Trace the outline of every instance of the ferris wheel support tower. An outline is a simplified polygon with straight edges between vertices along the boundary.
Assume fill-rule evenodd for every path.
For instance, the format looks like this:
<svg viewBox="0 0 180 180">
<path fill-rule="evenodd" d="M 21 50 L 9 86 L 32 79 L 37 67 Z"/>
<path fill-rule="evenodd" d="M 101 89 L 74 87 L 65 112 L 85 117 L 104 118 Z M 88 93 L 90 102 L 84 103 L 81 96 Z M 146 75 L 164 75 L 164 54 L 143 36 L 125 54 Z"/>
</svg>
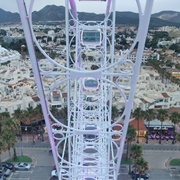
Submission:
<svg viewBox="0 0 180 180">
<path fill-rule="evenodd" d="M 65 0 L 65 18 L 66 40 L 66 63 L 62 64 L 58 60 L 50 58 L 39 44 L 33 31 L 32 18 L 32 12 L 34 0 L 31 0 L 28 12 L 24 0 L 16 0 L 17 2 L 24 31 L 33 71 L 36 82 L 44 116 L 55 163 L 57 170 L 59 179 L 78 180 L 92 179 L 97 180 L 117 179 L 121 162 L 128 126 L 141 64 L 144 47 L 150 19 L 153 4 L 153 0 L 146 0 L 144 11 L 142 9 L 142 4 L 140 0 L 135 0 L 139 14 L 139 24 L 137 34 L 135 39 L 129 50 L 122 57 L 116 57 L 114 54 L 116 7 L 116 0 Z M 102 21 L 85 21 L 78 18 L 77 1 L 81 2 L 106 3 L 106 9 Z M 59 99 L 59 104 L 54 105 L 53 96 L 55 94 L 61 97 L 65 91 L 67 94 L 67 122 L 57 116 L 58 108 L 54 114 L 53 108 L 56 106 L 61 107 L 65 105 Z M 117 95 L 119 101 L 124 101 L 124 112 L 114 121 L 112 121 L 112 112 L 113 98 Z M 45 58 L 38 60 L 34 49 L 34 44 L 38 48 Z M 129 54 L 137 47 L 136 60 L 129 59 Z M 61 127 L 55 130 L 54 127 Z"/>
</svg>

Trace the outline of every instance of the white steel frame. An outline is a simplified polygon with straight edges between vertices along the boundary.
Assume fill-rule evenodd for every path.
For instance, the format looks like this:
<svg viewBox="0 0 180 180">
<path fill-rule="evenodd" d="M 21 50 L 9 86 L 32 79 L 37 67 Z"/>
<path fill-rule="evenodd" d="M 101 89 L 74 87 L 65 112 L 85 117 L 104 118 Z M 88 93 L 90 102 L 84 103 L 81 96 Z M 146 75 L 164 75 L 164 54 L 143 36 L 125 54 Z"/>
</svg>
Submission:
<svg viewBox="0 0 180 180">
<path fill-rule="evenodd" d="M 90 21 L 82 21 L 78 19 L 78 13 L 76 7 L 76 0 L 65 0 L 66 9 L 65 13 L 66 17 L 66 66 L 64 66 L 49 57 L 38 43 L 33 31 L 32 18 L 32 12 L 34 0 L 31 0 L 28 12 L 26 10 L 26 6 L 23 0 L 17 0 L 19 10 L 27 44 L 39 94 L 51 146 L 55 163 L 58 173 L 59 179 L 80 180 L 87 178 L 102 180 L 112 179 L 116 180 L 119 174 L 119 170 L 131 111 L 135 92 L 136 85 L 138 78 L 144 46 L 149 24 L 153 1 L 146 0 L 145 9 L 143 13 L 141 2 L 136 0 L 139 13 L 139 25 L 137 35 L 130 49 L 124 56 L 119 59 L 115 59 L 114 54 L 115 26 L 115 16 L 116 18 L 115 6 L 116 0 L 111 0 L 103 1 L 107 6 L 103 21 L 98 22 Z M 59 119 L 55 117 L 50 107 L 50 97 L 54 90 L 60 91 L 65 87 L 68 95 L 67 100 L 68 117 L 67 124 L 62 123 Z M 119 93 L 124 101 L 125 107 L 124 111 L 116 121 L 112 123 L 111 111 L 113 95 L 114 90 Z M 82 32 L 89 29 L 100 30 L 102 34 L 102 43 L 94 46 L 86 44 L 82 44 L 81 39 Z M 83 88 L 83 79 L 88 77 L 95 78 L 99 81 L 99 89 L 96 91 L 88 91 Z M 138 42 L 137 56 L 135 62 L 128 59 L 128 55 L 132 52 Z M 38 61 L 34 49 L 34 44 L 38 47 L 41 52 L 46 58 Z M 50 119 L 63 128 L 52 132 L 52 126 Z M 84 138 L 86 134 L 94 134 L 96 139 L 90 142 Z M 94 130 L 85 130 L 86 124 L 94 124 L 98 128 Z M 99 56 L 93 56 L 90 62 L 88 58 L 88 53 L 97 52 Z M 87 64 L 96 64 L 99 68 L 96 70 L 91 70 Z M 119 126 L 120 131 L 113 131 L 114 126 Z M 74 39 L 76 43 L 75 48 L 71 45 Z M 67 169 L 65 175 L 60 169 Z M 73 57 L 71 52 L 75 52 Z M 44 90 L 48 88 L 48 92 Z"/>
</svg>

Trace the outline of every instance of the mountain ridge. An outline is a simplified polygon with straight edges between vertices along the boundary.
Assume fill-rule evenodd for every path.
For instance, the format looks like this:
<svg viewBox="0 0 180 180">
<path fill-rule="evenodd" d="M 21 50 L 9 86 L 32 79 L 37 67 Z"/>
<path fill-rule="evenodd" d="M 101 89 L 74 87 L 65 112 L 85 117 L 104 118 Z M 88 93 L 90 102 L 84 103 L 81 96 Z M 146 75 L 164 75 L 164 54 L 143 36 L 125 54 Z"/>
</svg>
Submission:
<svg viewBox="0 0 180 180">
<path fill-rule="evenodd" d="M 64 21 L 65 19 L 65 6 L 48 5 L 38 11 L 33 11 L 32 15 L 34 23 L 43 22 L 45 23 L 51 21 Z M 180 12 L 174 11 L 160 11 L 162 12 L 152 14 L 150 22 L 150 26 L 158 27 L 161 26 L 176 26 L 180 27 Z M 138 13 L 128 11 L 120 12 L 117 11 L 116 16 L 116 24 L 133 25 L 138 25 L 139 20 L 139 16 Z M 16 23 L 20 22 L 20 18 L 18 13 L 14 13 L 7 11 L 4 10 L 0 8 L 0 24 L 5 24 Z M 88 21 L 89 20 L 93 20 L 98 21 L 103 20 L 104 16 L 103 14 L 88 13 L 82 12 L 78 12 L 79 16 L 78 16 L 80 20 L 84 20 Z"/>
</svg>

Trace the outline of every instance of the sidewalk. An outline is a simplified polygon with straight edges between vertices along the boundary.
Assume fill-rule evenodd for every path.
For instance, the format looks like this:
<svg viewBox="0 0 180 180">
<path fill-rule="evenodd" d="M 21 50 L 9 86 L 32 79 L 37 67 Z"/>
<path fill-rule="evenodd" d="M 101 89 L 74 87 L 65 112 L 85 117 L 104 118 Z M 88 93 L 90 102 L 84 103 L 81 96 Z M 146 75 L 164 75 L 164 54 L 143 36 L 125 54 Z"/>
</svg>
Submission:
<svg viewBox="0 0 180 180">
<path fill-rule="evenodd" d="M 159 140 L 155 139 L 148 139 L 148 144 L 153 145 L 159 145 L 157 144 L 162 145 L 173 145 L 174 146 L 175 145 L 180 146 L 180 142 L 175 142 L 177 143 L 173 144 L 172 143 L 173 140 L 167 140 L 169 141 L 163 140 L 161 140 L 161 144 L 159 144 Z M 139 144 L 146 144 L 146 139 L 145 138 L 141 138 L 140 136 L 139 140 Z"/>
<path fill-rule="evenodd" d="M 1 160 L 2 162 L 6 161 L 11 158 L 13 157 L 13 155 L 12 151 L 13 151 L 11 148 L 11 157 L 9 156 L 9 152 L 7 151 L 2 153 L 1 156 Z M 23 153 L 24 156 L 27 156 L 31 158 L 32 160 L 32 165 L 35 166 L 37 165 L 37 159 L 31 154 L 25 154 Z M 16 152 L 17 156 L 21 156 L 22 155 L 19 151 L 19 150 L 16 149 Z M 14 162 L 13 164 L 15 164 Z"/>
<path fill-rule="evenodd" d="M 32 142 L 33 144 L 33 135 L 31 134 L 22 134 L 22 141 L 19 139 L 18 138 L 18 142 Z M 49 142 L 49 139 L 48 134 L 44 134 L 43 136 L 44 136 L 44 141 L 42 141 L 42 139 L 41 138 L 43 137 L 37 137 L 39 136 L 36 134 L 35 133 L 34 138 L 35 144 L 37 142 Z"/>
<path fill-rule="evenodd" d="M 22 137 L 22 142 L 20 138 L 18 138 L 16 143 L 16 147 L 23 148 L 33 147 L 36 148 L 50 148 L 49 138 L 46 133 L 44 136 L 44 141 L 40 140 L 42 139 L 39 139 L 37 135 L 34 136 L 35 137 L 35 141 L 33 141 L 33 136 L 32 134 L 23 134 Z"/>
</svg>

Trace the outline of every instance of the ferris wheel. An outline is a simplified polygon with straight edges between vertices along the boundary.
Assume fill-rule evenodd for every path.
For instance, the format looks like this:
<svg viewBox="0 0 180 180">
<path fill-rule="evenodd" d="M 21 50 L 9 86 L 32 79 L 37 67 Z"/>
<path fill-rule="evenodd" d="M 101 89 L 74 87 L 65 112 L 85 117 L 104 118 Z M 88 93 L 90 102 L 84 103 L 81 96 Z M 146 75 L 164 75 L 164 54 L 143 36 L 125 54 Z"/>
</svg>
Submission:
<svg viewBox="0 0 180 180">
<path fill-rule="evenodd" d="M 40 45 L 34 33 L 32 21 L 32 12 L 34 0 L 31 1 L 28 9 L 23 0 L 17 0 L 19 10 L 24 30 L 33 70 L 36 81 L 43 112 L 55 163 L 59 179 L 66 180 L 106 180 L 110 179 L 117 180 L 129 121 L 135 92 L 136 85 L 138 78 L 144 46 L 150 18 L 153 2 L 146 0 L 144 11 L 142 9 L 142 5 L 140 1 L 136 0 L 137 8 L 139 12 L 139 24 L 137 34 L 131 47 L 123 56 L 114 56 L 115 31 L 116 27 L 115 21 L 116 17 L 116 0 L 65 0 L 65 23 L 66 45 L 66 54 L 65 61 L 60 61 L 56 59 L 52 59 L 43 49 Z M 89 19 L 79 19 L 77 8 L 77 4 L 84 3 L 87 1 L 97 6 L 97 3 L 101 3 L 106 6 L 104 15 L 100 20 L 96 21 Z M 112 120 L 112 107 L 115 95 L 118 101 L 124 101 L 124 110 L 116 120 Z M 67 115 L 66 119 L 62 119 L 58 114 L 62 108 L 67 107 Z M 34 43 L 44 57 L 43 59 L 37 60 L 34 48 Z M 137 47 L 137 54 L 135 60 L 129 59 L 129 54 Z M 66 101 L 62 102 L 63 95 L 66 95 Z"/>
</svg>

